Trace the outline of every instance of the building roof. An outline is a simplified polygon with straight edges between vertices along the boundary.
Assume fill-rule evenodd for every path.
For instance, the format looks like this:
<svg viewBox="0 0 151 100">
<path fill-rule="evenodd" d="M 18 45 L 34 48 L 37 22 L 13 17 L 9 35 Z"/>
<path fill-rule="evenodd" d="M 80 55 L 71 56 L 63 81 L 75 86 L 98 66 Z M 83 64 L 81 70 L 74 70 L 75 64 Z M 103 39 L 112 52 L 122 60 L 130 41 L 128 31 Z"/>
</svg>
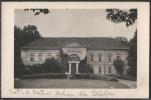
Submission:
<svg viewBox="0 0 151 100">
<path fill-rule="evenodd" d="M 85 47 L 80 44 L 76 42 L 72 42 L 62 47 L 67 48 L 74 48 L 72 47 L 77 48 L 81 48 Z"/>
<path fill-rule="evenodd" d="M 97 37 L 83 37 L 85 38 L 81 37 L 44 37 L 38 40 L 36 40 L 32 42 L 27 45 L 23 46 L 22 49 L 43 50 L 47 50 L 52 49 L 54 50 L 59 49 L 65 47 L 63 48 L 70 47 L 83 47 L 91 50 L 104 49 L 128 49 L 128 47 L 127 43 L 124 42 L 113 38 Z"/>
</svg>

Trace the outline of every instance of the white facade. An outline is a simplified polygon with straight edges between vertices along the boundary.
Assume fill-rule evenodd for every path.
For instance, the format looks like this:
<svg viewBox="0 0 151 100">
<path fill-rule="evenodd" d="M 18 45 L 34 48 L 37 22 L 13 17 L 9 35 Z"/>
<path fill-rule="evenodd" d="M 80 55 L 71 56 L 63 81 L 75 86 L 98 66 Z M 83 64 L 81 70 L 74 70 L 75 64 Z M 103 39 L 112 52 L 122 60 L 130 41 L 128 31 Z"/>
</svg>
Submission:
<svg viewBox="0 0 151 100">
<path fill-rule="evenodd" d="M 88 50 L 87 55 L 87 59 L 88 57 L 87 62 L 88 64 L 93 65 L 94 73 L 107 74 L 116 74 L 116 71 L 113 65 L 114 60 L 118 57 L 120 57 L 120 59 L 122 59 L 125 63 L 127 66 L 127 61 L 126 59 L 128 55 L 127 50 Z M 92 58 L 93 55 L 93 60 Z"/>
</svg>

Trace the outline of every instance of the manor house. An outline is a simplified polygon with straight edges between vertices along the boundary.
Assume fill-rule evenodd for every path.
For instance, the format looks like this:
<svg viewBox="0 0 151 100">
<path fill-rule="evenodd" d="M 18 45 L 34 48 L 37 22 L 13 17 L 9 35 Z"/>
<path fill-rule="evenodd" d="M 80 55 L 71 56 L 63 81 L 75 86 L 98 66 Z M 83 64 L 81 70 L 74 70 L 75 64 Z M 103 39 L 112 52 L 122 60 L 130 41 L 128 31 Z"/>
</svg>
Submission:
<svg viewBox="0 0 151 100">
<path fill-rule="evenodd" d="M 114 67 L 113 62 L 116 58 L 122 59 L 125 63 L 125 65 L 127 64 L 127 60 L 126 59 L 128 55 L 128 46 L 126 42 L 122 40 L 113 38 L 101 37 L 84 37 L 86 38 L 80 37 L 54 37 L 49 38 L 43 37 L 42 39 L 36 40 L 21 48 L 21 54 L 22 60 L 25 65 L 31 65 L 40 63 L 44 63 L 44 61 L 48 58 L 52 58 L 53 56 L 56 60 L 60 61 L 61 50 L 62 52 L 68 55 L 68 65 L 69 69 L 68 72 L 69 74 L 73 73 L 79 74 L 79 64 L 82 60 L 86 59 L 87 63 L 91 65 L 93 68 L 93 72 L 96 74 L 100 73 L 101 74 L 116 74 L 116 71 Z M 74 68 L 76 69 L 74 73 L 74 71 L 72 68 Z"/>
</svg>

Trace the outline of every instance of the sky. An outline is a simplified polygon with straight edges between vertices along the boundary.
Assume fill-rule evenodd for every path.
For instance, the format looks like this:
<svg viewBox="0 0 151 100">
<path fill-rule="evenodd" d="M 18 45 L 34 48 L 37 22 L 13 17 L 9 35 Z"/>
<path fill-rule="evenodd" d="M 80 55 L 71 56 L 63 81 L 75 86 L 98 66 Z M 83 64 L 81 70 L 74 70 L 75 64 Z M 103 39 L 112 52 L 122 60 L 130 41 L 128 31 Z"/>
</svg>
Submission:
<svg viewBox="0 0 151 100">
<path fill-rule="evenodd" d="M 126 27 L 125 23 L 121 23 L 117 24 L 112 23 L 111 21 L 106 19 L 106 14 L 107 14 L 104 9 L 50 9 L 50 13 L 46 15 L 42 14 L 35 16 L 33 12 L 29 11 L 25 11 L 22 9 L 18 9 L 16 10 L 15 11 L 15 25 L 22 28 L 27 25 L 33 25 L 37 26 L 38 30 L 43 37 L 115 37 L 122 36 L 127 38 L 128 40 L 132 38 L 136 29 L 136 24 Z"/>
</svg>

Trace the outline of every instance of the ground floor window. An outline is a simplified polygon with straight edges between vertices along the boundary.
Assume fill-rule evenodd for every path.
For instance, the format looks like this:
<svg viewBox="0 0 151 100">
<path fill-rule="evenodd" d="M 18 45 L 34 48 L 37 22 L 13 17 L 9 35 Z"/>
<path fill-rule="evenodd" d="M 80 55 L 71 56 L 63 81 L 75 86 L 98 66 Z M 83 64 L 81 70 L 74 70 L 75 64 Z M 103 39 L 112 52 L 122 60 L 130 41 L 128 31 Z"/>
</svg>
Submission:
<svg viewBox="0 0 151 100">
<path fill-rule="evenodd" d="M 111 74 L 111 67 L 108 67 L 108 73 Z"/>
<path fill-rule="evenodd" d="M 106 66 L 108 67 L 104 67 L 104 74 L 111 74 L 112 72 L 112 70 L 110 66 Z"/>
<path fill-rule="evenodd" d="M 34 61 L 34 55 L 35 57 L 34 53 L 30 53 L 30 61 Z"/>
<path fill-rule="evenodd" d="M 39 53 L 38 57 L 39 55 L 39 61 L 42 61 L 43 54 L 41 53 Z"/>
<path fill-rule="evenodd" d="M 47 58 L 51 58 L 51 53 L 47 53 Z"/>
<path fill-rule="evenodd" d="M 104 67 L 104 74 L 107 74 L 108 70 L 107 72 L 107 67 Z"/>
<path fill-rule="evenodd" d="M 102 69 L 100 65 L 99 68 L 99 73 L 102 73 Z"/>
</svg>

